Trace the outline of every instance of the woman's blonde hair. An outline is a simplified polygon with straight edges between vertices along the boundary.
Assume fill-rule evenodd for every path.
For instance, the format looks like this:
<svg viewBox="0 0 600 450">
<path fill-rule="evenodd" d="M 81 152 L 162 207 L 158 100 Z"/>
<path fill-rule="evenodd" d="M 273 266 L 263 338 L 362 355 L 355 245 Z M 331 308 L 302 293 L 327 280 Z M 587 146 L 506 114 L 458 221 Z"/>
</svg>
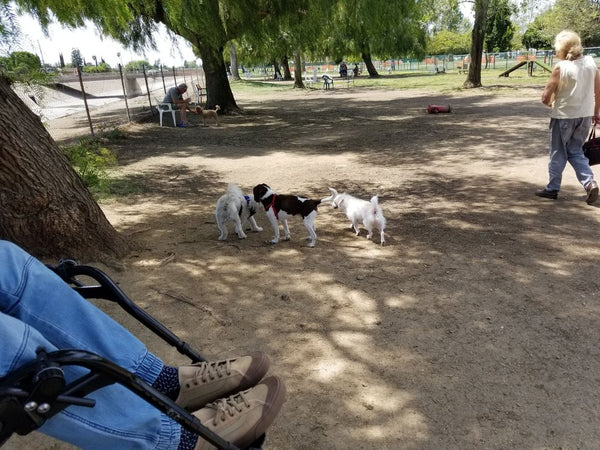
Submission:
<svg viewBox="0 0 600 450">
<path fill-rule="evenodd" d="M 569 30 L 563 30 L 555 37 L 554 47 L 558 58 L 564 60 L 569 60 L 571 61 L 579 58 L 583 54 L 583 49 L 579 35 L 573 31 Z"/>
</svg>

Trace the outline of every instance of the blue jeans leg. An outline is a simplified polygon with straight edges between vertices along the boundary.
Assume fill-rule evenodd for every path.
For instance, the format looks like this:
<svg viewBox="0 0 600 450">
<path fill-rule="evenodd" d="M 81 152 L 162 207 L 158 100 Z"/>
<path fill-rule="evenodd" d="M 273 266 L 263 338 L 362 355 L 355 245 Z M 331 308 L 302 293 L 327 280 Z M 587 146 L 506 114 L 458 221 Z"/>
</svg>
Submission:
<svg viewBox="0 0 600 450">
<path fill-rule="evenodd" d="M 135 373 L 149 383 L 153 382 L 163 366 L 162 361 L 147 350 L 143 343 L 116 322 L 83 298 L 41 263 L 15 245 L 5 241 L 0 241 L 0 320 L 2 343 L 0 350 L 0 376 L 30 360 L 35 356 L 35 350 L 40 344 L 49 350 L 71 348 L 84 349 L 98 354 Z M 180 436 L 180 426 L 136 395 L 120 385 L 111 385 L 89 395 L 97 401 L 95 408 L 87 408 L 71 406 L 44 424 L 40 431 L 83 448 L 106 448 L 139 449 L 177 448 Z M 78 370 L 68 371 L 68 377 L 73 377 Z"/>
<path fill-rule="evenodd" d="M 550 150 L 549 173 L 549 182 L 546 188 L 548 190 L 556 191 L 560 190 L 563 172 L 567 162 L 569 162 L 575 171 L 577 178 L 584 188 L 593 180 L 593 173 L 589 165 L 589 162 L 583 153 L 582 146 L 586 139 L 589 133 L 591 125 L 591 118 L 568 119 L 551 119 L 550 126 Z"/>
</svg>

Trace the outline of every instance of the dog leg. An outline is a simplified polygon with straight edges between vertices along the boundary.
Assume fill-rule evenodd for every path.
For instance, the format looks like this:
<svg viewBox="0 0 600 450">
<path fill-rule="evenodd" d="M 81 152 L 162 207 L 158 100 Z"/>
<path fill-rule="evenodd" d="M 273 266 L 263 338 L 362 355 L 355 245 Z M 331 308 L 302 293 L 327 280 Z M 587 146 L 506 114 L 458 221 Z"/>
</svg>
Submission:
<svg viewBox="0 0 600 450">
<path fill-rule="evenodd" d="M 382 228 L 380 231 L 380 239 L 381 237 L 380 244 L 383 246 L 385 244 L 384 231 Z"/>
<path fill-rule="evenodd" d="M 290 240 L 291 236 L 288 225 L 287 219 L 282 219 L 281 221 L 283 226 L 284 232 L 284 239 L 285 241 Z"/>
<path fill-rule="evenodd" d="M 352 228 L 354 229 L 356 237 L 357 235 L 358 237 L 360 233 L 357 221 L 355 220 L 353 220 L 352 223 Z"/>
<path fill-rule="evenodd" d="M 236 215 L 234 218 L 235 230 L 237 234 L 239 239 L 244 239 L 247 237 L 242 228 L 241 220 L 240 220 L 239 216 Z"/>
<path fill-rule="evenodd" d="M 269 220 L 273 228 L 274 238 L 269 242 L 273 244 L 278 244 L 280 235 L 278 221 L 271 207 L 266 213 Z"/>
<path fill-rule="evenodd" d="M 218 240 L 226 240 L 228 235 L 228 231 L 226 227 L 222 228 L 220 228 L 221 233 L 219 237 L 218 236 Z"/>
<path fill-rule="evenodd" d="M 305 226 L 309 233 L 309 237 L 308 238 L 310 241 L 308 245 L 311 248 L 315 246 L 317 237 L 315 229 L 314 218 L 315 220 L 314 214 L 314 210 L 313 213 L 312 213 L 305 217 L 303 221 Z"/>
<path fill-rule="evenodd" d="M 252 232 L 253 231 L 258 232 L 263 231 L 263 228 L 258 226 L 253 216 L 251 216 L 248 220 L 250 224 Z"/>
<path fill-rule="evenodd" d="M 228 235 L 228 230 L 225 222 L 221 221 L 218 215 L 216 217 L 217 221 L 217 225 L 221 233 L 219 237 L 218 236 L 218 240 L 226 240 Z"/>
</svg>

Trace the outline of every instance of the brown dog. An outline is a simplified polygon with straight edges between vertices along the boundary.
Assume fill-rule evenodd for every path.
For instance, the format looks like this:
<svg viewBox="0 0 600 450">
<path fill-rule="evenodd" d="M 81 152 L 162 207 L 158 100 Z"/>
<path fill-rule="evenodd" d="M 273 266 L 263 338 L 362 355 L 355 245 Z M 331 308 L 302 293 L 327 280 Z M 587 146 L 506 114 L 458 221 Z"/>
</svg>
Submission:
<svg viewBox="0 0 600 450">
<path fill-rule="evenodd" d="M 207 127 L 206 120 L 208 118 L 213 118 L 216 124 L 216 126 L 219 126 L 218 117 L 218 113 L 216 112 L 220 110 L 220 106 L 216 105 L 214 110 L 203 109 L 202 107 L 198 106 L 197 106 L 195 110 L 196 114 L 200 114 L 202 115 L 203 125 Z"/>
</svg>

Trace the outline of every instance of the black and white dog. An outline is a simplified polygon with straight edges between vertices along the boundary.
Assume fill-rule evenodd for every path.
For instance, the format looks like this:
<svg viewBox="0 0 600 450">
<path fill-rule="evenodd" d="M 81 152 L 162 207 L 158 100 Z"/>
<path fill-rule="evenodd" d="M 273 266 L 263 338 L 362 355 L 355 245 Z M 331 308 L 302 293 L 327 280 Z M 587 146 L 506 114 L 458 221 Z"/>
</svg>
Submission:
<svg viewBox="0 0 600 450">
<path fill-rule="evenodd" d="M 253 198 L 244 195 L 240 188 L 234 183 L 230 183 L 225 194 L 218 199 L 215 212 L 216 219 L 218 227 L 221 232 L 218 240 L 226 240 L 228 235 L 227 222 L 233 222 L 239 239 L 245 239 L 246 235 L 243 230 L 243 226 L 248 222 L 253 232 L 264 230 L 258 226 L 253 216 L 255 215 L 257 204 Z"/>
<path fill-rule="evenodd" d="M 309 233 L 309 247 L 314 247 L 316 242 L 315 221 L 318 206 L 322 200 L 309 199 L 293 195 L 281 195 L 277 194 L 267 185 L 263 183 L 254 187 L 253 192 L 255 201 L 262 204 L 265 210 L 273 229 L 274 237 L 270 242 L 274 244 L 278 243 L 280 235 L 278 222 L 281 222 L 284 232 L 284 240 L 290 240 L 290 234 L 287 219 L 295 215 L 301 215 L 305 226 Z"/>
</svg>

